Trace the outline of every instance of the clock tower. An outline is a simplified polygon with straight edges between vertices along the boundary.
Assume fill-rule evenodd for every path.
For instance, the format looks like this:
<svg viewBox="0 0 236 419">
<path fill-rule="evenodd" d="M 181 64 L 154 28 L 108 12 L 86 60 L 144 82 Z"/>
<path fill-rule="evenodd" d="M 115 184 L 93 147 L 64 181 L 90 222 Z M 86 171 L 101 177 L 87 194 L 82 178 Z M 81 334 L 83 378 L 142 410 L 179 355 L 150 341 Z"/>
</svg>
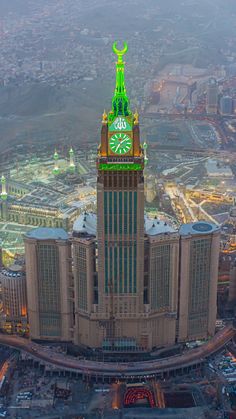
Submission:
<svg viewBox="0 0 236 419">
<path fill-rule="evenodd" d="M 139 315 L 143 316 L 145 299 L 144 294 L 144 180 L 143 176 L 144 162 L 144 151 L 140 144 L 139 121 L 138 112 L 132 113 L 127 95 L 125 83 L 125 65 L 123 58 L 129 48 L 125 42 L 122 50 L 117 50 L 117 43 L 113 44 L 113 52 L 117 55 L 116 72 L 116 85 L 112 102 L 112 109 L 108 114 L 104 111 L 102 122 L 101 137 L 101 142 L 98 149 L 97 164 L 98 175 L 97 182 L 97 217 L 98 267 L 98 304 L 97 309 L 100 320 L 100 325 L 103 330 L 103 337 L 111 343 L 115 340 L 134 339 L 138 346 L 142 343 L 137 341 L 141 334 L 138 324 Z"/>
</svg>

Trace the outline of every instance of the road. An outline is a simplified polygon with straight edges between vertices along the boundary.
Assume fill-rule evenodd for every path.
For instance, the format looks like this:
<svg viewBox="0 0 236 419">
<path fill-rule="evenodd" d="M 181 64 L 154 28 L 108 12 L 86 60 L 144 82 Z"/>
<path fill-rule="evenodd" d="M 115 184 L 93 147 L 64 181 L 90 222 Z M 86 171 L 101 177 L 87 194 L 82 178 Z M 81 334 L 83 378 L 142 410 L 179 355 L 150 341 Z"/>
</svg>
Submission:
<svg viewBox="0 0 236 419">
<path fill-rule="evenodd" d="M 23 351 L 31 355 L 35 358 L 48 364 L 59 367 L 61 369 L 76 372 L 80 374 L 105 377 L 117 377 L 142 376 L 156 374 L 177 369 L 183 367 L 194 365 L 199 363 L 212 354 L 217 351 L 233 338 L 236 332 L 232 326 L 227 326 L 220 331 L 209 341 L 200 347 L 186 351 L 182 354 L 163 359 L 154 360 L 139 362 L 117 363 L 115 362 L 111 363 L 99 362 L 87 360 L 79 360 L 67 355 L 57 352 L 52 349 L 33 342 L 27 339 L 12 335 L 0 334 L 0 343 Z"/>
<path fill-rule="evenodd" d="M 166 185 L 165 188 L 166 193 L 170 196 L 172 203 L 174 203 L 178 198 L 179 203 L 179 207 L 180 206 L 185 217 L 185 222 L 193 222 L 197 221 L 197 217 L 194 215 L 193 211 L 184 195 L 176 185 L 172 186 Z"/>
</svg>

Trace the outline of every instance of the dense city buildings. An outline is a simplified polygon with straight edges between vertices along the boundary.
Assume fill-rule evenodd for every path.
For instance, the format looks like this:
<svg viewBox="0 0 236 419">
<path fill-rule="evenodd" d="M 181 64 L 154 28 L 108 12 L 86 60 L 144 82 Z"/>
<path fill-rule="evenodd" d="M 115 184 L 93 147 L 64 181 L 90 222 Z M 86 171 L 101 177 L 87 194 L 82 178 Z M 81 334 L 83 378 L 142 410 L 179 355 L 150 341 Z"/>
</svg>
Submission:
<svg viewBox="0 0 236 419">
<path fill-rule="evenodd" d="M 31 338 L 35 339 L 61 341 L 68 341 L 72 340 L 73 290 L 72 286 L 71 255 L 71 246 L 68 238 L 68 234 L 62 229 L 58 229 L 38 228 L 28 233 L 25 237 L 25 247 L 27 286 L 28 314 Z"/>
</svg>

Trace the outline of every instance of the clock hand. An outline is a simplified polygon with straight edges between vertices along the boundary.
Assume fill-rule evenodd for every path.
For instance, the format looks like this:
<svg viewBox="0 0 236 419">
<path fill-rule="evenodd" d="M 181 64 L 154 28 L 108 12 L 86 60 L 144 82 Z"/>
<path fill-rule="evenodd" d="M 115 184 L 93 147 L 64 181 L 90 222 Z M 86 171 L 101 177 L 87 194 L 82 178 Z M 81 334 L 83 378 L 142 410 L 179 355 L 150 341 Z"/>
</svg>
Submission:
<svg viewBox="0 0 236 419">
<path fill-rule="evenodd" d="M 125 139 L 123 139 L 118 145 L 115 151 L 116 153 L 117 151 L 123 142 L 127 140 Z"/>
</svg>

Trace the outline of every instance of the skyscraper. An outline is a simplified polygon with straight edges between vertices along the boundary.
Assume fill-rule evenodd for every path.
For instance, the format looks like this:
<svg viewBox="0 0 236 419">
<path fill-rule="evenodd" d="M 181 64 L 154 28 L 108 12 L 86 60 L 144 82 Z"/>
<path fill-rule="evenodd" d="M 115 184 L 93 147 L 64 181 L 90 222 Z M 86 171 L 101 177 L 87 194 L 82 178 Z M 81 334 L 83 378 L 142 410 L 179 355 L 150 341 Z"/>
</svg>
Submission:
<svg viewBox="0 0 236 419">
<path fill-rule="evenodd" d="M 199 222 L 182 225 L 180 229 L 180 285 L 178 332 L 178 340 L 181 341 L 199 339 L 214 335 L 215 330 L 217 290 L 219 253 L 220 239 L 220 228 L 213 224 L 201 221 Z"/>
<path fill-rule="evenodd" d="M 208 114 L 216 114 L 218 109 L 218 85 L 216 79 L 212 77 L 212 78 L 209 79 L 207 87 L 207 95 L 206 110 Z"/>
<path fill-rule="evenodd" d="M 112 48 L 118 58 L 116 65 L 116 85 L 112 103 L 112 108 L 108 115 L 104 112 L 102 121 L 101 142 L 98 149 L 97 164 L 98 175 L 97 186 L 97 215 L 85 214 L 80 216 L 75 224 L 72 242 L 74 263 L 76 314 L 76 343 L 108 349 L 124 350 L 130 348 L 137 349 L 150 349 L 154 346 L 174 343 L 177 312 L 178 265 L 179 235 L 165 223 L 157 220 L 144 219 L 144 172 L 145 154 L 140 138 L 138 112 L 132 113 L 126 91 L 123 56 L 128 50 L 126 43 L 122 51 L 118 50 L 115 43 Z"/>
<path fill-rule="evenodd" d="M 35 339 L 70 341 L 73 337 L 73 289 L 71 267 L 71 246 L 68 239 L 68 235 L 63 229 L 55 228 L 38 228 L 32 230 L 25 235 L 25 248 L 27 289 L 28 311 L 30 330 L 30 338 Z"/>
<path fill-rule="evenodd" d="M 220 111 L 222 115 L 231 115 L 233 112 L 233 98 L 229 96 L 222 96 L 220 100 Z"/>
<path fill-rule="evenodd" d="M 112 103 L 112 109 L 107 118 L 104 116 L 102 129 L 101 144 L 99 149 L 97 161 L 98 175 L 97 191 L 98 225 L 97 233 L 98 247 L 98 288 L 99 312 L 107 321 L 105 326 L 107 338 L 112 339 L 118 337 L 115 329 L 117 316 L 127 318 L 119 321 L 120 336 L 123 336 L 122 327 L 128 328 L 128 324 L 133 333 L 137 323 L 136 319 L 140 312 L 144 312 L 143 289 L 144 267 L 144 179 L 143 175 L 144 163 L 144 153 L 140 143 L 139 124 L 137 112 L 134 116 L 130 109 L 129 100 L 126 92 L 123 56 L 127 50 L 127 44 L 120 52 L 114 43 L 113 50 L 117 55 L 118 59 L 116 66 L 116 85 Z M 128 330 L 124 335 L 128 336 Z"/>
</svg>

